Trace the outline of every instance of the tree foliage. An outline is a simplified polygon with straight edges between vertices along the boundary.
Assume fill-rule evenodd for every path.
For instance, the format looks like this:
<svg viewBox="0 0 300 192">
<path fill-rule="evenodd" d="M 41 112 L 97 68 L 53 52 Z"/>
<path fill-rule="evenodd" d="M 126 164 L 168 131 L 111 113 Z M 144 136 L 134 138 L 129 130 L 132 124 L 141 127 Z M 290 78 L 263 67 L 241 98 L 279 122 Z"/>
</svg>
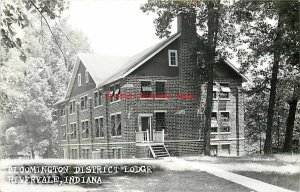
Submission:
<svg viewBox="0 0 300 192">
<path fill-rule="evenodd" d="M 27 36 L 23 40 L 23 48 L 30 48 L 30 52 L 27 53 L 27 58 L 25 62 L 18 57 L 19 52 L 16 48 L 12 48 L 6 53 L 0 68 L 1 72 L 0 81 L 0 112 L 2 117 L 4 117 L 4 121 L 1 127 L 3 135 L 3 144 L 7 145 L 5 152 L 8 154 L 20 152 L 29 152 L 44 157 L 52 157 L 58 154 L 56 152 L 58 133 L 56 123 L 53 118 L 54 112 L 53 104 L 63 97 L 70 77 L 70 72 L 77 56 L 78 52 L 88 52 L 90 49 L 86 38 L 80 33 L 74 30 L 63 20 L 52 26 L 55 37 L 51 34 L 45 25 L 38 28 L 30 28 L 22 29 Z M 60 56 L 61 52 L 53 38 L 56 38 L 67 60 L 67 64 Z"/>
</svg>

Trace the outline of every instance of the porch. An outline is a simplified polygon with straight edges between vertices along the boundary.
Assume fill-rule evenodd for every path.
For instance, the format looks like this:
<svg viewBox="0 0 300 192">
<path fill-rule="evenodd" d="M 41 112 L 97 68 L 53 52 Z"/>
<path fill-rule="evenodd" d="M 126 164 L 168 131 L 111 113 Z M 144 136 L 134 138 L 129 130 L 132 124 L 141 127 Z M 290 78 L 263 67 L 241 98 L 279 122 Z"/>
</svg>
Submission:
<svg viewBox="0 0 300 192">
<path fill-rule="evenodd" d="M 164 133 L 164 129 L 161 130 L 163 131 L 158 131 L 152 130 L 154 131 L 149 131 L 149 129 L 145 130 L 147 131 L 140 131 L 136 132 L 136 143 L 154 144 L 163 144 L 164 142 L 164 138 L 165 134 Z"/>
</svg>

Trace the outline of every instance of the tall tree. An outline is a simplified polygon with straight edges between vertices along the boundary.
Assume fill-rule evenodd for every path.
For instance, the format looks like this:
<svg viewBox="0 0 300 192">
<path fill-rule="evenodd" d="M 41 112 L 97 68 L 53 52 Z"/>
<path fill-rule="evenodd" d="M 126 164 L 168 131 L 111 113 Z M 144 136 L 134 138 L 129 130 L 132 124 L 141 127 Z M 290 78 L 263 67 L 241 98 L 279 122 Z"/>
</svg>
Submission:
<svg viewBox="0 0 300 192">
<path fill-rule="evenodd" d="M 28 51 L 22 46 L 24 35 L 21 31 L 28 26 L 32 26 L 37 17 L 35 16 L 38 14 L 41 21 L 47 23 L 48 29 L 52 34 L 52 31 L 48 22 L 48 19 L 54 19 L 59 18 L 62 12 L 67 8 L 67 4 L 66 0 L 4 0 L 0 2 L 0 16 L 1 40 L 1 45 L 6 51 L 11 48 L 17 48 L 20 52 L 20 58 L 25 61 L 26 55 Z M 61 51 L 62 55 L 64 53 Z"/>
<path fill-rule="evenodd" d="M 279 69 L 282 64 L 288 65 L 295 61 L 296 55 L 300 55 L 294 45 L 292 47 L 294 51 L 291 52 L 285 48 L 289 46 L 289 38 L 294 39 L 298 29 L 294 27 L 290 27 L 287 23 L 291 19 L 289 16 L 291 9 L 293 11 L 295 6 L 299 6 L 297 1 L 267 1 L 269 2 L 257 1 L 252 2 L 246 1 L 240 1 L 235 4 L 237 8 L 236 10 L 237 20 L 240 21 L 240 32 L 239 36 L 242 37 L 241 43 L 248 43 L 249 47 L 253 51 L 251 55 L 240 52 L 240 56 L 255 58 L 251 60 L 247 59 L 245 63 L 242 63 L 244 68 L 247 69 L 253 65 L 257 65 L 259 58 L 263 58 L 263 64 L 270 63 L 272 67 L 272 75 L 270 85 L 271 87 L 270 91 L 268 112 L 267 119 L 266 140 L 264 146 L 264 153 L 267 155 L 272 153 L 272 137 L 274 117 L 274 110 L 276 99 L 276 91 L 278 80 L 278 75 Z"/>
<path fill-rule="evenodd" d="M 52 117 L 54 112 L 53 104 L 59 100 L 64 96 L 65 92 L 72 68 L 72 64 L 75 60 L 78 52 L 88 52 L 90 49 L 86 38 L 80 33 L 73 30 L 66 22 L 62 21 L 52 26 L 55 37 L 65 55 L 69 63 L 65 63 L 63 58 L 60 57 L 61 52 L 58 48 L 53 36 L 43 24 L 41 28 L 27 28 L 22 31 L 27 35 L 23 40 L 23 48 L 31 48 L 31 52 L 27 54 L 27 60 L 24 62 L 18 58 L 19 51 L 12 47 L 7 53 L 7 57 L 0 67 L 1 72 L 0 75 L 0 115 L 8 118 L 5 120 L 6 126 L 2 127 L 4 144 L 8 145 L 6 153 L 28 152 L 30 151 L 32 155 L 37 154 L 44 157 L 53 157 L 56 151 L 57 137 L 58 137 L 55 122 Z"/>
</svg>

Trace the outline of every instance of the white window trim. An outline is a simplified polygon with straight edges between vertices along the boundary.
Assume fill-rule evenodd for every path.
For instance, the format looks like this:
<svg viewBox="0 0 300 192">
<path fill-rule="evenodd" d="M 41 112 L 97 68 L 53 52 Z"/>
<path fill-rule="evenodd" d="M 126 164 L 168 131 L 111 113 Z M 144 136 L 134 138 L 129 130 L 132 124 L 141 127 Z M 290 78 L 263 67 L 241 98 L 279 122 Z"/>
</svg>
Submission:
<svg viewBox="0 0 300 192">
<path fill-rule="evenodd" d="M 167 110 L 154 110 L 154 113 L 167 113 Z"/>
<path fill-rule="evenodd" d="M 73 126 L 75 124 L 76 125 L 75 130 L 76 128 L 76 133 L 75 138 L 69 138 L 72 140 L 77 140 L 78 138 L 78 134 L 77 131 L 78 133 L 77 127 L 78 129 L 77 125 L 77 122 L 74 122 L 70 123 L 70 129 L 72 124 Z M 71 136 L 71 135 L 70 134 L 70 136 Z"/>
<path fill-rule="evenodd" d="M 74 112 L 68 114 L 71 115 L 76 113 L 75 107 L 76 107 L 76 100 L 74 99 L 68 102 L 71 103 L 74 102 Z M 68 106 L 68 111 L 70 109 L 70 106 Z M 75 101 L 75 102 L 74 102 Z"/>
<path fill-rule="evenodd" d="M 178 67 L 178 57 L 177 50 L 168 50 L 168 58 L 169 66 L 172 67 Z M 177 65 L 171 65 L 171 53 L 175 53 L 175 64 Z"/>
<path fill-rule="evenodd" d="M 82 84 L 81 73 L 79 73 L 78 76 L 78 86 L 80 87 Z"/>
<path fill-rule="evenodd" d="M 83 122 L 87 122 L 85 121 L 89 122 L 89 119 L 83 119 L 85 120 L 81 120 L 81 126 L 82 126 L 82 121 Z M 81 135 L 81 139 L 83 140 L 87 140 L 91 137 L 89 136 L 85 138 L 84 139 Z M 83 132 L 83 130 L 80 131 L 82 132 L 80 134 L 84 133 Z M 87 128 L 88 130 L 89 128 L 90 127 Z M 81 127 L 81 129 L 83 128 Z M 89 126 L 90 126 L 90 125 L 89 124 Z M 85 128 L 85 130 L 86 130 L 86 129 Z M 89 131 L 90 131 L 91 130 L 89 130 Z"/>
<path fill-rule="evenodd" d="M 63 124 L 62 123 L 61 128 L 64 127 L 65 131 L 66 137 L 62 139 L 62 141 L 66 141 L 67 140 L 68 132 L 67 128 L 67 124 Z"/>
<path fill-rule="evenodd" d="M 86 69 L 85 72 L 85 83 L 89 83 L 89 73 Z"/>
<path fill-rule="evenodd" d="M 98 119 L 100 119 L 98 120 L 103 119 L 103 129 L 104 127 L 104 116 L 97 116 L 99 117 L 95 117 L 94 120 Z M 104 136 L 100 137 L 102 136 L 96 137 L 95 135 L 95 138 L 104 138 Z M 104 134 L 104 129 L 103 132 Z"/>
<path fill-rule="evenodd" d="M 79 101 L 80 105 L 80 110 L 81 112 L 86 111 L 89 109 L 87 104 L 89 103 L 87 103 L 90 98 L 89 99 L 88 95 L 84 95 L 80 97 L 80 103 Z M 81 110 L 81 99 L 85 97 L 87 97 L 86 108 L 86 109 Z"/>
</svg>

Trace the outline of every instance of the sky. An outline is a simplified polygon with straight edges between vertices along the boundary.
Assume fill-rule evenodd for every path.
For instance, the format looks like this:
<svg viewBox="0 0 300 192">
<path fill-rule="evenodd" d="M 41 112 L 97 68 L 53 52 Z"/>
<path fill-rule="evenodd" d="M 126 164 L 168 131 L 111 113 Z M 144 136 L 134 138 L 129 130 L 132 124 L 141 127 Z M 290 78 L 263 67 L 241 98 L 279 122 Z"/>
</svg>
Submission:
<svg viewBox="0 0 300 192">
<path fill-rule="evenodd" d="M 153 22 L 156 16 L 153 14 L 148 15 L 140 10 L 140 6 L 147 1 L 145 0 L 70 0 L 70 7 L 66 14 L 69 19 L 69 23 L 76 29 L 80 30 L 88 37 L 90 45 L 95 53 L 120 56 L 128 56 L 133 55 L 161 41 L 155 34 L 155 28 Z M 176 33 L 176 21 L 173 22 L 172 33 Z"/>
</svg>

